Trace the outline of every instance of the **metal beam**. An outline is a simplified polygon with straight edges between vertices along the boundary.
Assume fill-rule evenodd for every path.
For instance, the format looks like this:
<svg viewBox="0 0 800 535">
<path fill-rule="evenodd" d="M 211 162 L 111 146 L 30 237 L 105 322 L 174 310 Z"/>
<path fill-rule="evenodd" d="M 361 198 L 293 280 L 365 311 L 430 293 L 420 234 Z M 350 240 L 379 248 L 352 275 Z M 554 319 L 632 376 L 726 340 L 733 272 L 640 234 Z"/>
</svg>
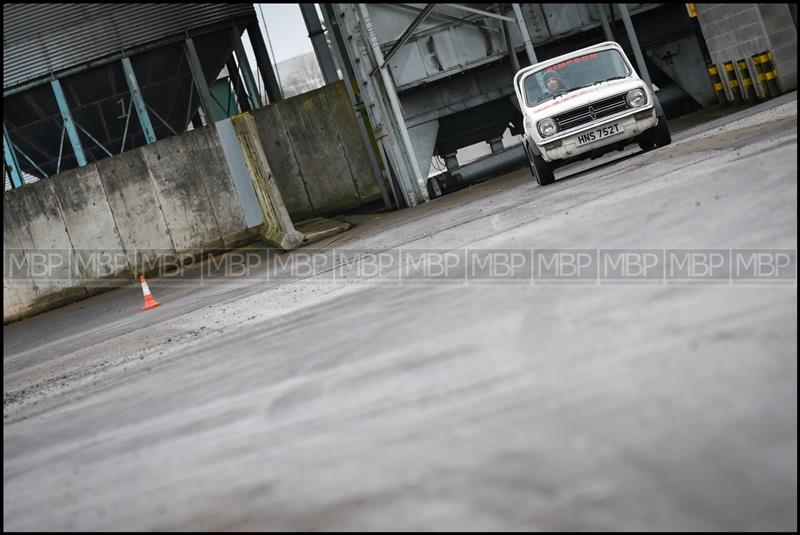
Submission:
<svg viewBox="0 0 800 535">
<path fill-rule="evenodd" d="M 210 93 L 200 61 L 195 47 L 191 37 L 187 37 L 183 44 L 183 49 L 189 64 L 190 71 L 191 71 L 195 86 L 198 92 L 201 107 L 209 125 L 212 119 L 212 102 Z"/>
<path fill-rule="evenodd" d="M 336 61 L 342 72 L 343 82 L 347 91 L 348 97 L 355 114 L 361 138 L 369 158 L 374 180 L 378 184 L 385 207 L 390 210 L 393 206 L 387 191 L 373 145 L 366 129 L 364 117 L 359 107 L 359 103 L 352 86 L 353 82 L 356 78 L 352 65 L 349 60 L 340 27 L 330 4 L 321 4 L 322 14 L 331 39 L 331 47 Z"/>
<path fill-rule="evenodd" d="M 651 80 L 639 44 L 626 4 L 622 3 L 617 4 L 621 14 L 626 30 L 639 70 L 639 74 L 645 81 L 651 89 L 653 89 Z"/>
<path fill-rule="evenodd" d="M 301 3 L 299 6 L 316 56 L 325 84 L 335 83 L 339 78 L 333 58 L 316 10 L 315 4 Z"/>
<path fill-rule="evenodd" d="M 411 183 L 405 186 L 410 187 L 408 202 L 411 207 L 429 200 L 424 180 L 420 173 L 399 100 L 393 81 L 387 69 L 384 67 L 379 69 L 385 92 L 389 101 L 391 113 L 396 124 L 402 147 L 399 152 L 404 156 L 405 166 L 411 176 L 405 174 Z M 358 7 L 366 32 L 364 36 L 367 46 L 372 52 L 376 65 L 384 64 L 383 57 L 367 8 L 366 4 L 360 3 Z"/>
<path fill-rule="evenodd" d="M 32 166 L 42 174 L 42 179 L 49 175 L 43 170 L 18 146 L 14 144 L 13 146 L 16 151 L 20 153 Z"/>
<path fill-rule="evenodd" d="M 265 89 L 269 103 L 275 103 L 283 99 L 282 91 L 276 77 L 275 71 L 272 66 L 271 60 L 258 23 L 248 24 L 246 28 L 256 57 L 258 67 L 265 85 Z"/>
<path fill-rule="evenodd" d="M 157 139 L 141 92 L 135 74 L 130 58 L 124 57 L 121 61 L 130 93 L 136 113 L 147 144 L 154 143 Z"/>
<path fill-rule="evenodd" d="M 232 54 L 226 63 L 226 66 L 229 74 L 229 78 L 233 86 L 241 111 L 246 112 L 251 110 L 247 94 L 244 90 L 243 82 L 240 76 L 237 63 L 233 54 Z"/>
<path fill-rule="evenodd" d="M 239 73 L 243 76 L 249 98 L 249 102 L 254 109 L 260 108 L 262 105 L 260 95 L 246 54 L 241 39 L 241 35 L 236 27 L 232 27 L 230 33 L 231 40 L 238 61 Z"/>
<path fill-rule="evenodd" d="M 474 26 L 489 31 L 497 33 L 501 31 L 497 29 L 481 23 L 464 18 L 460 18 L 438 12 L 433 12 L 431 16 L 442 18 L 454 22 L 458 22 Z M 419 13 L 423 10 L 408 4 L 397 3 L 399 4 L 382 4 L 386 6 L 406 9 Z"/>
<path fill-rule="evenodd" d="M 538 63 L 538 62 L 526 24 L 520 7 L 518 3 L 512 3 L 512 8 L 514 12 L 516 21 L 523 39 L 528 58 L 531 65 Z"/>
<path fill-rule="evenodd" d="M 406 30 L 402 33 L 400 37 L 386 54 L 382 63 L 371 71 L 370 75 L 372 75 L 379 69 L 383 68 L 410 37 L 414 31 L 424 20 L 436 5 L 431 3 L 426 5 L 414 19 Z"/>
<path fill-rule="evenodd" d="M 601 20 L 601 22 L 606 40 L 609 41 L 615 41 L 613 33 L 611 29 L 607 12 L 606 14 L 605 5 L 607 4 L 600 3 L 596 4 Z"/>
<path fill-rule="evenodd" d="M 79 166 L 83 166 L 87 165 L 86 157 L 73 119 L 59 80 L 56 79 L 51 81 L 51 86 L 53 90 L 62 118 L 64 124 L 74 153 Z"/>
<path fill-rule="evenodd" d="M 515 73 L 519 71 L 521 67 L 520 66 L 516 51 L 512 43 L 508 25 L 509 24 L 505 21 L 502 22 L 503 36 L 504 40 L 509 57 L 512 65 L 513 73 Z"/>
<path fill-rule="evenodd" d="M 508 17 L 498 14 L 496 14 L 459 4 L 442 4 L 442 5 L 453 8 L 458 9 L 477 14 L 509 22 L 514 22 L 513 18 Z"/>
<path fill-rule="evenodd" d="M 17 160 L 15 152 L 6 127 L 4 122 L 3 131 L 4 129 L 4 136 L 3 143 L 4 149 L 5 169 L 10 175 L 10 179 L 12 188 L 20 188 L 23 184 L 22 174 Z"/>
</svg>

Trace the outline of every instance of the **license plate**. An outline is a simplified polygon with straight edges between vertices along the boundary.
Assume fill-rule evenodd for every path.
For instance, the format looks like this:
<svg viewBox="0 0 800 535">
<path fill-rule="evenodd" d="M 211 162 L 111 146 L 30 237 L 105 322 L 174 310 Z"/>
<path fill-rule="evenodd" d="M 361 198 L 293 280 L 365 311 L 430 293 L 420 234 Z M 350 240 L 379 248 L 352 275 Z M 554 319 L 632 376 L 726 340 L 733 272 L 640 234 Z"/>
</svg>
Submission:
<svg viewBox="0 0 800 535">
<path fill-rule="evenodd" d="M 623 127 L 618 123 L 604 126 L 582 134 L 577 137 L 578 145 L 582 145 L 603 139 L 618 134 L 623 133 Z"/>
</svg>

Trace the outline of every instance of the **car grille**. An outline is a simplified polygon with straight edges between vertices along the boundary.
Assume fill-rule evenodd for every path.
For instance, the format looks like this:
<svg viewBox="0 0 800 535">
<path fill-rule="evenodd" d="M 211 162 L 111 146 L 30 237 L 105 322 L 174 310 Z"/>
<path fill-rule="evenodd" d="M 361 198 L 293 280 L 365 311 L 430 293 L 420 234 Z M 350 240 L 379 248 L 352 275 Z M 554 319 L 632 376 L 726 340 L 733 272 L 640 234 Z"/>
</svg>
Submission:
<svg viewBox="0 0 800 535">
<path fill-rule="evenodd" d="M 598 101 L 597 101 L 588 106 L 584 106 L 559 115 L 555 117 L 559 131 L 568 130 L 593 121 L 597 119 L 613 115 L 627 109 L 626 94 L 622 94 Z"/>
</svg>

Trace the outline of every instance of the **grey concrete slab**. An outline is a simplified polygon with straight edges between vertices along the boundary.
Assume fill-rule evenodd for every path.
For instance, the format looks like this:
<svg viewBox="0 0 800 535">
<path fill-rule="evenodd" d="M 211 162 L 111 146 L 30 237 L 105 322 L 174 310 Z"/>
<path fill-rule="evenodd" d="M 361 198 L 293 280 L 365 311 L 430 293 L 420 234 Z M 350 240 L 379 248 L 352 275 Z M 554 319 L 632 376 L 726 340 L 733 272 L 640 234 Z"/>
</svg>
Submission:
<svg viewBox="0 0 800 535">
<path fill-rule="evenodd" d="M 76 260 L 72 243 L 51 181 L 41 180 L 25 187 L 9 191 L 4 193 L 4 209 L 14 221 L 19 245 L 28 258 L 30 273 L 36 287 L 37 301 L 33 303 L 34 307 L 41 307 L 70 301 L 77 297 L 86 295 L 86 289 L 83 283 L 85 277 Z"/>
<path fill-rule="evenodd" d="M 234 244 L 241 242 L 249 225 L 246 224 L 243 209 L 243 200 L 237 194 L 232 174 L 228 166 L 222 144 L 216 128 L 200 129 L 192 154 L 195 159 L 195 166 L 201 170 L 197 176 L 202 182 L 207 195 L 212 213 L 224 245 Z"/>
<path fill-rule="evenodd" d="M 87 290 L 91 293 L 100 287 L 104 278 L 131 280 L 133 276 L 126 258 L 124 249 L 96 167 L 92 164 L 87 166 L 68 171 L 49 179 L 53 186 L 69 237 L 81 264 L 88 286 Z M 120 261 L 106 260 L 104 255 L 112 255 Z"/>
<path fill-rule="evenodd" d="M 281 115 L 282 103 L 263 107 L 253 112 L 262 146 L 287 209 L 293 220 L 301 220 L 314 216 L 314 211 L 299 166 L 295 149 L 289 137 Z"/>
<path fill-rule="evenodd" d="M 162 254 L 175 254 L 175 248 L 155 189 L 152 182 L 141 148 L 99 161 L 96 165 L 124 248 L 135 275 L 139 274 L 138 268 L 148 263 L 150 259 Z"/>
<path fill-rule="evenodd" d="M 360 199 L 365 202 L 380 199 L 380 189 L 377 183 L 371 166 L 367 149 L 361 136 L 358 124 L 347 94 L 347 91 L 342 82 L 337 83 L 326 86 L 324 93 L 328 101 L 330 112 L 333 117 L 353 181 Z"/>
<path fill-rule="evenodd" d="M 30 266 L 25 257 L 25 252 L 22 248 L 17 234 L 16 225 L 8 205 L 9 196 L 4 196 L 3 225 L 4 277 L 3 300 L 4 317 L 11 319 L 21 317 L 38 309 L 34 304 L 39 297 L 30 271 Z"/>
<path fill-rule="evenodd" d="M 295 154 L 315 215 L 322 216 L 335 214 L 360 205 L 360 199 L 356 190 L 338 131 L 325 96 L 325 87 L 286 100 L 280 103 L 280 112 Z"/>
<path fill-rule="evenodd" d="M 175 136 L 161 140 L 156 144 L 147 145 L 140 148 L 161 207 L 171 237 L 177 253 L 193 254 L 202 247 L 219 247 L 223 245 L 220 231 L 202 175 L 210 171 L 198 165 L 198 161 L 211 159 L 207 153 L 210 149 L 201 129 L 189 132 L 181 136 Z M 222 159 L 223 155 L 221 150 L 212 156 Z"/>
</svg>

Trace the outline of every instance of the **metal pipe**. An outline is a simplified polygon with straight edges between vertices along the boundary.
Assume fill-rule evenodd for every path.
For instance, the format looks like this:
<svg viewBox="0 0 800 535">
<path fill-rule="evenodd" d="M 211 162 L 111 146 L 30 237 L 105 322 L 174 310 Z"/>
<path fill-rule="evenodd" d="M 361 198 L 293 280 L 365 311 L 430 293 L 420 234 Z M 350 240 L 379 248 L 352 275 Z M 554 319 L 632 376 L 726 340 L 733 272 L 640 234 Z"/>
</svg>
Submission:
<svg viewBox="0 0 800 535">
<path fill-rule="evenodd" d="M 418 168 L 413 146 L 409 136 L 408 131 L 394 84 L 386 68 L 379 68 L 384 88 L 390 103 L 392 113 L 396 122 L 403 145 L 401 152 L 405 157 L 407 167 L 411 172 L 411 190 L 414 195 L 409 197 L 409 204 L 412 206 L 429 200 L 427 188 L 424 184 L 423 179 Z M 358 5 L 362 20 L 367 30 L 366 37 L 375 58 L 377 64 L 383 63 L 383 56 L 373 28 L 366 4 L 360 3 Z"/>
<path fill-rule="evenodd" d="M 524 42 L 527 55 L 531 65 L 538 63 L 538 62 L 527 27 L 520 7 L 518 3 L 512 3 L 512 8 Z"/>
<path fill-rule="evenodd" d="M 628 12 L 626 4 L 621 3 L 616 5 L 618 5 L 629 40 L 632 47 L 639 71 L 640 76 L 641 76 L 653 91 L 653 88 L 649 73 L 646 66 L 630 16 Z"/>
</svg>

